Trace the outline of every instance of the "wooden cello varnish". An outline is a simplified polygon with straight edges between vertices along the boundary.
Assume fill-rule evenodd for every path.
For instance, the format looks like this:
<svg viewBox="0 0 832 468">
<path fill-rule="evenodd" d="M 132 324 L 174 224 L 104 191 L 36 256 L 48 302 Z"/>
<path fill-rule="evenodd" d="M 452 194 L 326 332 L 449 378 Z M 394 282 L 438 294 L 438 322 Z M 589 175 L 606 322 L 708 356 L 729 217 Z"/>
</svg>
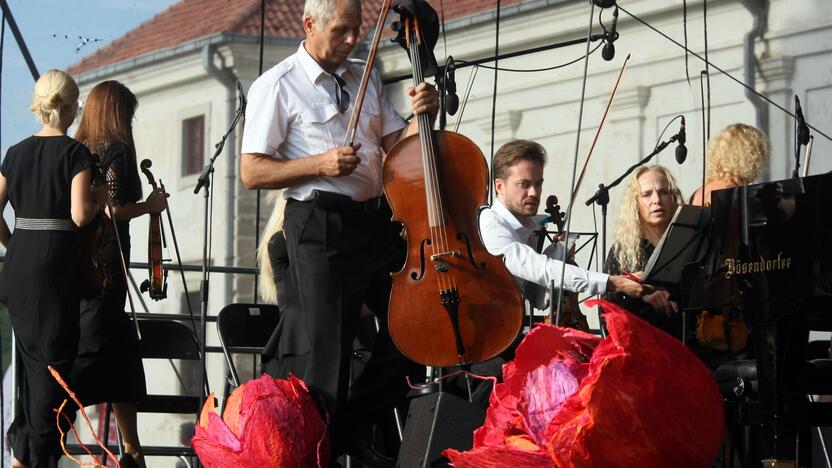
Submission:
<svg viewBox="0 0 832 468">
<path fill-rule="evenodd" d="M 394 342 L 401 352 L 413 361 L 427 365 L 441 367 L 485 361 L 495 356 L 508 347 L 519 333 L 524 313 L 522 298 L 502 260 L 488 253 L 479 237 L 478 210 L 486 201 L 489 177 L 485 158 L 477 146 L 465 136 L 450 131 L 432 131 L 428 115 L 418 115 L 419 133 L 400 141 L 389 153 L 383 167 L 384 190 L 393 212 L 393 217 L 404 224 L 407 243 L 407 259 L 402 270 L 394 274 L 389 307 L 389 329 Z M 423 81 L 417 48 L 421 40 L 416 22 L 410 18 L 405 23 L 416 85 Z"/>
</svg>

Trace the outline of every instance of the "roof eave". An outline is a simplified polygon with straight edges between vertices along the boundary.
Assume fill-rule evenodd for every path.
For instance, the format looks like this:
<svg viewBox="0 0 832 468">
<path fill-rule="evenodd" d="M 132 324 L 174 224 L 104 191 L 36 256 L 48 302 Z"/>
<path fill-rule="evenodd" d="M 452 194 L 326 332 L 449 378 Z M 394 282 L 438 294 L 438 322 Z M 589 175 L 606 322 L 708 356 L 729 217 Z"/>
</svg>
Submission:
<svg viewBox="0 0 832 468">
<path fill-rule="evenodd" d="M 151 65 L 196 52 L 209 45 L 230 44 L 259 44 L 261 37 L 235 33 L 221 33 L 215 35 L 203 37 L 170 47 L 129 59 L 110 64 L 82 73 L 76 77 L 77 82 L 82 85 L 89 82 L 97 81 L 116 74 Z M 264 45 L 293 46 L 298 44 L 302 38 L 265 37 Z"/>
</svg>

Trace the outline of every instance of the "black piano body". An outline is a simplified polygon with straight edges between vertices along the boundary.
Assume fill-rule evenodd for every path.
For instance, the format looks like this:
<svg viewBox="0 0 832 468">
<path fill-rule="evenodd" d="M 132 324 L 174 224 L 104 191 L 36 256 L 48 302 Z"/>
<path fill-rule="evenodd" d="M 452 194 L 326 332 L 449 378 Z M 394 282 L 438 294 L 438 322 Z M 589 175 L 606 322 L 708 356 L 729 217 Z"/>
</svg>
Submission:
<svg viewBox="0 0 832 468">
<path fill-rule="evenodd" d="M 682 286 L 681 302 L 688 313 L 706 310 L 736 313 L 740 312 L 752 330 L 751 346 L 757 369 L 758 397 L 750 411 L 759 416 L 760 432 L 760 457 L 771 460 L 796 460 L 798 453 L 797 435 L 809 425 L 822 425 L 832 423 L 832 412 L 827 405 L 808 403 L 803 384 L 807 370 L 808 330 L 832 330 L 832 173 L 803 178 L 769 182 L 712 192 L 711 220 L 698 262 L 686 268 Z M 800 445 L 808 443 L 803 436 Z"/>
</svg>

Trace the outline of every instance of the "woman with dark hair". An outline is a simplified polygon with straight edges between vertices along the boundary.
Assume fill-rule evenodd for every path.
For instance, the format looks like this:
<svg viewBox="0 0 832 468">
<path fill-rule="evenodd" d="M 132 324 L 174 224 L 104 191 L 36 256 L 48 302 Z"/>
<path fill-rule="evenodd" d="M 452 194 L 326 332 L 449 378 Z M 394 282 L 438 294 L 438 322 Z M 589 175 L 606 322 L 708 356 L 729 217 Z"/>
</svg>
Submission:
<svg viewBox="0 0 832 468">
<path fill-rule="evenodd" d="M 167 193 L 156 189 L 143 201 L 132 132 L 132 123 L 137 105 L 137 98 L 127 87 L 116 81 L 105 81 L 95 86 L 87 98 L 83 115 L 75 137 L 89 148 L 105 182 L 110 202 L 107 215 L 114 220 L 118 238 L 112 228 L 105 231 L 104 261 L 110 282 L 102 298 L 82 301 L 81 310 L 81 337 L 73 378 L 83 403 L 89 405 L 104 402 L 112 402 L 118 425 L 122 433 L 128 466 L 134 460 L 140 467 L 144 465 L 136 424 L 137 403 L 146 396 L 145 379 L 135 330 L 124 310 L 128 284 L 122 269 L 122 258 L 128 265 L 130 260 L 129 223 L 131 219 L 150 213 L 159 213 L 165 209 Z"/>
<path fill-rule="evenodd" d="M 12 467 L 56 467 L 62 453 L 54 409 L 68 396 L 48 372 L 49 365 L 66 378 L 70 376 L 78 347 L 81 262 L 77 228 L 89 224 L 106 197 L 106 191 L 91 188 L 90 153 L 84 146 L 65 134 L 74 120 L 78 109 L 79 88 L 69 75 L 59 70 L 49 70 L 37 80 L 30 109 L 43 126 L 40 131 L 9 148 L 0 168 L 0 213 L 10 202 L 15 214 L 14 233 L 0 214 L 0 243 L 7 247 L 4 267 L 0 275 L 0 300 L 8 309 L 15 336 L 18 364 L 23 369 L 15 417 L 8 432 L 13 458 Z"/>
</svg>

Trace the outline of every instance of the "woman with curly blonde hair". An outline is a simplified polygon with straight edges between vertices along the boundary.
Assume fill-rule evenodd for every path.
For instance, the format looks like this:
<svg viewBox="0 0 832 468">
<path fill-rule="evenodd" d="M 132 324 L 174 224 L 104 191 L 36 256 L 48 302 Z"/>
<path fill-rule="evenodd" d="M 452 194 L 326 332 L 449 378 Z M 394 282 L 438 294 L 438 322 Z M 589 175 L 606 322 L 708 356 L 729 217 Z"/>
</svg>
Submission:
<svg viewBox="0 0 832 468">
<path fill-rule="evenodd" d="M 621 204 L 615 241 L 605 263 L 606 273 L 616 275 L 626 271 L 635 272 L 643 270 L 656 245 L 667 228 L 678 206 L 683 205 L 683 198 L 674 177 L 667 169 L 659 165 L 639 167 L 631 178 L 628 184 Z M 677 335 L 681 324 L 677 314 L 678 306 L 670 300 L 668 291 L 659 290 L 640 299 L 632 298 L 618 294 L 606 294 L 605 298 L 620 305 L 671 334 Z"/>
<path fill-rule="evenodd" d="M 754 127 L 744 124 L 736 123 L 728 126 L 711 141 L 708 148 L 706 181 L 704 187 L 704 201 L 702 195 L 703 187 L 698 188 L 689 201 L 692 204 L 709 206 L 711 201 L 711 191 L 747 185 L 756 180 L 767 166 L 769 161 L 770 145 L 768 139 L 764 133 Z"/>
</svg>

